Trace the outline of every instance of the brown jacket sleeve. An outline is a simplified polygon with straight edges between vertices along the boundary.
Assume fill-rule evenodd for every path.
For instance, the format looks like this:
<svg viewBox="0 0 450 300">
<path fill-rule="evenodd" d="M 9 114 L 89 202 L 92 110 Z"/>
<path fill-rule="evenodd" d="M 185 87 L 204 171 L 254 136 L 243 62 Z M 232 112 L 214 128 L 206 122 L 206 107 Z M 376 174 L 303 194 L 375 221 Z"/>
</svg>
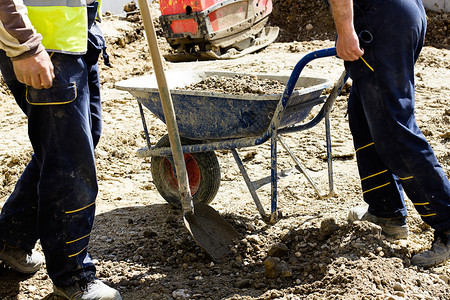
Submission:
<svg viewBox="0 0 450 300">
<path fill-rule="evenodd" d="M 0 48 L 6 52 L 7 56 L 14 60 L 29 57 L 46 49 L 41 45 L 42 36 L 38 33 L 36 31 L 28 18 L 27 9 L 22 0 L 0 0 Z"/>
</svg>

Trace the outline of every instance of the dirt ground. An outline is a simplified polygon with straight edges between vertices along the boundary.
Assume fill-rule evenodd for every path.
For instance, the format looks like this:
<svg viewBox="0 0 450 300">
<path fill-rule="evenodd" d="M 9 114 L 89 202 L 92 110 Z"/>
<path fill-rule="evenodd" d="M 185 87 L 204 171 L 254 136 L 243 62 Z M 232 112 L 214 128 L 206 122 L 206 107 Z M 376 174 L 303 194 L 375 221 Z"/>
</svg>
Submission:
<svg viewBox="0 0 450 300">
<path fill-rule="evenodd" d="M 296 170 L 280 179 L 278 189 L 278 206 L 282 213 L 280 220 L 272 227 L 263 222 L 260 216 L 230 151 L 217 151 L 221 172 L 220 189 L 211 205 L 240 233 L 240 240 L 233 246 L 231 255 L 221 262 L 213 262 L 186 231 L 181 212 L 170 207 L 157 191 L 152 181 L 150 158 L 137 158 L 136 150 L 146 146 L 137 101 L 126 91 L 115 89 L 115 83 L 128 78 L 151 74 L 153 69 L 138 13 L 126 17 L 105 16 L 101 25 L 107 39 L 112 68 L 100 62 L 103 103 L 103 136 L 96 150 L 99 185 L 96 218 L 89 251 L 97 265 L 99 278 L 120 291 L 124 299 L 450 299 L 450 261 L 429 269 L 418 268 L 410 264 L 411 256 L 430 247 L 433 233 L 422 221 L 408 199 L 410 235 L 407 240 L 389 241 L 380 235 L 380 228 L 362 221 L 349 226 L 346 220 L 348 210 L 363 201 L 346 113 L 346 92 L 338 98 L 331 115 L 335 196 L 321 199 L 301 173 Z M 264 50 L 235 60 L 180 63 L 165 63 L 166 70 L 208 70 L 289 75 L 298 60 L 311 51 L 333 46 L 335 33 L 329 11 L 322 1 L 274 1 L 274 11 L 269 24 L 280 27 L 280 38 Z M 449 106 L 450 84 L 449 14 L 428 12 L 429 24 L 427 43 L 416 66 L 416 116 L 419 125 L 431 144 L 446 173 L 450 177 L 450 111 Z M 1 84 L 0 121 L 0 206 L 5 202 L 33 152 L 27 137 L 26 119 L 5 87 Z M 310 130 L 284 136 L 287 142 L 305 166 L 323 193 L 328 189 L 324 127 L 323 121 Z M 0 299 L 34 299 L 51 298 L 52 285 L 44 268 L 32 276 L 19 275 L 1 264 L 0 269 Z M 270 145 L 266 144 L 238 150 L 253 181 L 270 175 Z M 301 75 L 336 80 L 343 70 L 342 62 L 335 57 L 313 61 Z M 151 142 L 155 144 L 166 132 L 165 125 L 146 109 L 146 116 Z M 265 185 L 257 191 L 267 212 L 270 208 L 270 185 Z M 280 146 L 278 157 L 280 169 L 289 169 L 294 165 Z M 161 50 L 164 54 L 169 49 L 166 40 L 159 38 Z M 157 29 L 158 6 L 154 2 L 152 9 Z"/>
</svg>

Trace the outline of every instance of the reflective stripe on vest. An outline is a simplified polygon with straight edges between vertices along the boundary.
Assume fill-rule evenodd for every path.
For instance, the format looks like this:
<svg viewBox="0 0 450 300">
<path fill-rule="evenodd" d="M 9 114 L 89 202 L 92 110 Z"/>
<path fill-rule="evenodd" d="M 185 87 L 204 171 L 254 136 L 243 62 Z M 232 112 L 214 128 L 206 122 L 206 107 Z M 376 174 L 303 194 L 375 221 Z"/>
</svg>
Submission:
<svg viewBox="0 0 450 300">
<path fill-rule="evenodd" d="M 86 0 L 25 0 L 24 3 L 27 7 L 28 11 L 28 15 L 37 32 L 43 36 L 42 45 L 50 52 L 56 52 L 72 54 L 84 54 L 87 50 L 87 21 Z"/>
</svg>

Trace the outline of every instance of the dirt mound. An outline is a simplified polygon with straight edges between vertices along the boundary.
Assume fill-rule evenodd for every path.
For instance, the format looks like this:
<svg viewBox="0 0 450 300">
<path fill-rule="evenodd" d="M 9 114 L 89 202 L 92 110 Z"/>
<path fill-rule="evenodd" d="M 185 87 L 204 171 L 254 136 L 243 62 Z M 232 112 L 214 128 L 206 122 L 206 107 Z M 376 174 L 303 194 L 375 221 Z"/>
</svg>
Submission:
<svg viewBox="0 0 450 300">
<path fill-rule="evenodd" d="M 102 262 L 98 265 L 99 275 L 103 278 L 127 287 L 136 287 L 135 299 L 294 299 L 308 295 L 315 299 L 444 299 L 450 291 L 447 285 L 450 271 L 441 270 L 439 275 L 420 273 L 417 268 L 411 266 L 409 260 L 412 253 L 407 243 L 386 241 L 379 226 L 365 222 L 356 222 L 352 224 L 342 224 L 332 217 L 316 218 L 302 224 L 301 220 L 294 218 L 278 228 L 266 226 L 262 221 L 243 218 L 234 214 L 223 214 L 224 218 L 240 233 L 241 238 L 231 249 L 231 255 L 214 264 L 185 231 L 180 211 L 164 206 L 154 205 L 150 207 L 119 209 L 97 217 L 97 231 L 105 234 L 96 236 L 92 242 L 92 255 Z M 149 285 L 151 293 L 147 297 L 138 289 L 142 285 Z M 110 222 L 113 217 L 115 226 L 111 229 Z"/>
<path fill-rule="evenodd" d="M 277 41 L 284 42 L 322 40 L 334 40 L 336 35 L 336 31 L 329 6 L 322 0 L 297 1 L 295 0 L 273 0 L 273 10 L 272 14 L 269 18 L 270 25 L 280 27 L 280 33 Z"/>
<path fill-rule="evenodd" d="M 450 49 L 450 13 L 435 12 L 433 11 L 427 10 L 427 33 L 425 41 L 426 45 L 432 46 L 440 48 Z"/>
<path fill-rule="evenodd" d="M 336 36 L 336 32 L 330 8 L 323 0 L 295 1 L 294 0 L 273 0 L 273 12 L 269 20 L 270 25 L 280 27 L 280 34 L 278 38 L 278 42 L 284 42 L 320 40 L 335 40 Z M 427 32 L 425 45 L 449 49 L 450 43 L 450 13 L 436 12 L 427 9 Z"/>
</svg>

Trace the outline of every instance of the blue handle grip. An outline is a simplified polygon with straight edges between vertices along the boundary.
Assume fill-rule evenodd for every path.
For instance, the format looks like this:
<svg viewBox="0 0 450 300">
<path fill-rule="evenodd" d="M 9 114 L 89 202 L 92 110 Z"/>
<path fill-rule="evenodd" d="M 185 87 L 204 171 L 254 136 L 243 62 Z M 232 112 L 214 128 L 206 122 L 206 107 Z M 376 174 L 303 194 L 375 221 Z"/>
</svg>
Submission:
<svg viewBox="0 0 450 300">
<path fill-rule="evenodd" d="M 283 96 L 287 102 L 297 82 L 301 72 L 308 63 L 313 60 L 319 58 L 335 56 L 337 55 L 335 46 L 331 48 L 323 49 L 312 52 L 304 56 L 296 65 L 293 70 L 289 79 Z"/>
</svg>

